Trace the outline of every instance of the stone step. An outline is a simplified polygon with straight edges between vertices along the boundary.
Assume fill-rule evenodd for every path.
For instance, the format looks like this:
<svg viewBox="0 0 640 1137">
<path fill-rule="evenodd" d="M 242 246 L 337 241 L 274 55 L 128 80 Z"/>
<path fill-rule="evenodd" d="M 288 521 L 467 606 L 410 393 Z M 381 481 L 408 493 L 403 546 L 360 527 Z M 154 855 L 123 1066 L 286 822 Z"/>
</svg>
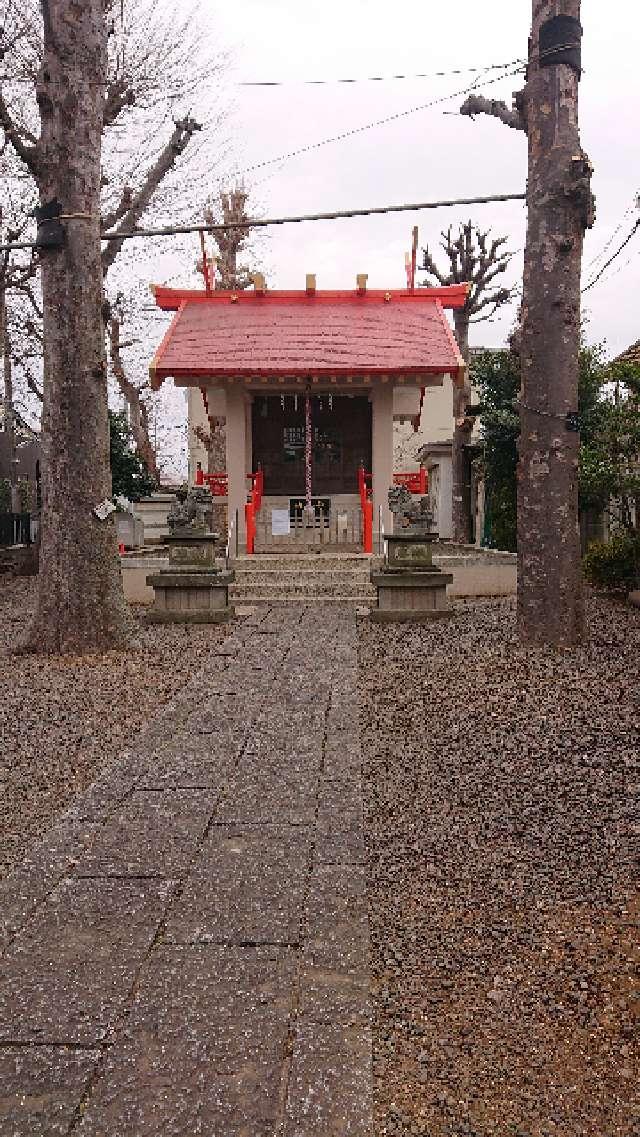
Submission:
<svg viewBox="0 0 640 1137">
<path fill-rule="evenodd" d="M 239 607 L 263 604 L 272 605 L 286 605 L 302 603 L 331 604 L 347 604 L 370 609 L 377 606 L 376 594 L 340 595 L 306 595 L 302 594 L 286 595 L 275 593 L 263 594 L 258 590 L 253 590 L 245 596 L 230 596 L 230 603 Z"/>
<path fill-rule="evenodd" d="M 270 554 L 238 557 L 233 563 L 236 579 L 230 590 L 231 603 L 250 604 L 254 602 L 277 603 L 308 601 L 351 603 L 370 606 L 375 602 L 376 592 L 370 583 L 370 569 L 378 561 L 367 554 L 356 553 L 326 553 Z"/>
<path fill-rule="evenodd" d="M 375 589 L 362 579 L 350 581 L 328 579 L 324 581 L 302 581 L 294 578 L 288 579 L 279 578 L 270 583 L 255 583 L 237 582 L 230 586 L 229 592 L 232 601 L 240 598 L 244 601 L 250 597 L 259 596 L 266 597 L 277 595 L 294 597 L 299 596 L 319 597 L 375 595 Z"/>
<path fill-rule="evenodd" d="M 233 560 L 232 567 L 237 571 L 249 571 L 282 570 L 288 573 L 312 568 L 320 570 L 325 568 L 334 571 L 344 568 L 362 567 L 363 571 L 368 571 L 370 567 L 380 563 L 380 558 L 360 553 L 336 553 L 320 552 L 318 553 L 267 553 L 250 556 L 240 555 Z"/>
<path fill-rule="evenodd" d="M 302 584 L 309 584 L 342 581 L 348 584 L 356 582 L 369 583 L 370 575 L 369 566 L 349 568 L 342 567 L 334 569 L 328 566 L 289 570 L 285 568 L 265 569 L 251 569 L 235 567 L 235 577 L 237 582 L 259 586 L 263 584 L 272 584 L 282 580 L 293 581 L 298 581 Z"/>
</svg>

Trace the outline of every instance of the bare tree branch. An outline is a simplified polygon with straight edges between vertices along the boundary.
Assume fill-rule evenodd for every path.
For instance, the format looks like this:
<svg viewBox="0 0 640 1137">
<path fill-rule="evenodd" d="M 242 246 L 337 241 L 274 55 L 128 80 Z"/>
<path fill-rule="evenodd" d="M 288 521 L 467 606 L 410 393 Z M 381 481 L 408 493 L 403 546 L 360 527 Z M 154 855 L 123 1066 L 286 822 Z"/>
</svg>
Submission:
<svg viewBox="0 0 640 1137">
<path fill-rule="evenodd" d="M 42 320 L 43 314 L 42 309 L 36 298 L 31 285 L 25 281 L 12 284 L 14 285 L 12 286 L 26 296 L 35 314 L 39 320 Z"/>
<path fill-rule="evenodd" d="M 108 338 L 111 369 L 121 392 L 125 398 L 130 410 L 130 424 L 137 453 L 152 476 L 159 484 L 160 472 L 157 465 L 157 457 L 150 440 L 148 408 L 141 397 L 142 388 L 139 388 L 127 377 L 121 353 L 123 346 L 120 339 L 121 325 L 121 317 L 112 311 L 109 319 L 108 330 Z"/>
<path fill-rule="evenodd" d="M 252 276 L 248 266 L 238 266 L 238 253 L 246 247 L 251 235 L 250 229 L 232 228 L 218 231 L 213 235 L 219 251 L 216 264 L 219 280 L 219 286 L 223 289 L 245 289 L 251 286 Z M 203 214 L 207 223 L 214 225 L 218 216 L 226 224 L 236 224 L 250 220 L 247 210 L 248 191 L 241 185 L 228 192 L 222 191 L 213 202 L 209 200 Z"/>
<path fill-rule="evenodd" d="M 176 123 L 171 137 L 154 164 L 148 172 L 141 187 L 133 196 L 131 204 L 122 217 L 117 233 L 124 233 L 130 231 L 142 217 L 163 179 L 173 167 L 190 142 L 194 134 L 202 128 L 192 117 L 188 116 Z M 125 237 L 110 241 L 102 256 L 103 272 L 105 276 L 121 250 Z"/>
<path fill-rule="evenodd" d="M 0 123 L 8 140 L 18 156 L 27 167 L 31 173 L 35 177 L 39 171 L 40 165 L 38 152 L 35 144 L 29 144 L 14 122 L 2 94 L 0 92 Z"/>
<path fill-rule="evenodd" d="M 101 227 L 103 231 L 111 229 L 115 225 L 125 216 L 131 207 L 133 202 L 133 189 L 129 186 L 125 185 L 123 189 L 120 201 L 116 208 L 109 213 L 103 216 L 101 222 Z"/>
<path fill-rule="evenodd" d="M 518 104 L 518 96 L 516 96 L 516 105 L 510 109 L 504 101 L 488 99 L 480 95 L 470 95 L 460 108 L 459 114 L 472 117 L 478 114 L 485 114 L 497 118 L 511 128 L 526 132 L 526 124 L 524 116 Z"/>
<path fill-rule="evenodd" d="M 41 404 L 43 400 L 43 393 L 32 374 L 29 368 L 23 365 L 22 366 L 22 370 L 26 380 L 29 390 L 36 396 Z"/>
<path fill-rule="evenodd" d="M 491 312 L 479 320 L 488 319 L 511 298 L 512 290 L 491 286 L 494 279 L 506 271 L 512 255 L 504 248 L 507 240 L 504 236 L 489 241 L 489 233 L 482 231 L 469 220 L 454 234 L 451 227 L 441 234 L 441 246 L 448 261 L 448 271 L 439 269 L 428 248 L 423 249 L 423 270 L 429 274 L 425 283 L 430 285 L 434 281 L 443 286 L 466 283 L 470 286 L 466 301 L 463 307 L 454 311 L 455 334 L 462 357 L 469 364 L 469 326 L 479 312 L 491 307 Z M 471 537 L 471 476 L 467 447 L 475 419 L 465 413 L 472 395 L 467 373 L 463 385 L 453 389 L 453 411 L 454 429 L 452 445 L 452 474 L 453 478 L 452 511 L 454 538 L 466 543 Z"/>
<path fill-rule="evenodd" d="M 104 124 L 105 128 L 114 124 L 125 108 L 135 105 L 136 99 L 135 92 L 124 77 L 118 77 L 113 79 L 107 88 L 104 111 Z"/>
</svg>

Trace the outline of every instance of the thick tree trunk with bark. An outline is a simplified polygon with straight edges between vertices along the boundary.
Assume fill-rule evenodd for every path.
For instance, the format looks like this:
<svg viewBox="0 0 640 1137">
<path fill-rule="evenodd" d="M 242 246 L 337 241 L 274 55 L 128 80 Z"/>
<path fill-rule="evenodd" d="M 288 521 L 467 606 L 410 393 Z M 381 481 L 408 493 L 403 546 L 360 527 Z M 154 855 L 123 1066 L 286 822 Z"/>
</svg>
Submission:
<svg viewBox="0 0 640 1137">
<path fill-rule="evenodd" d="M 466 311 L 462 310 L 454 312 L 455 333 L 459 349 L 467 368 L 463 387 L 453 386 L 453 411 L 454 427 L 452 447 L 452 524 L 454 541 L 461 543 L 470 543 L 472 539 L 471 518 L 471 462 L 468 447 L 470 443 L 473 426 L 465 417 L 466 408 L 471 400 L 471 390 L 469 380 L 469 317 Z"/>
<path fill-rule="evenodd" d="M 580 146 L 578 123 L 578 72 L 570 64 L 540 57 L 540 31 L 545 22 L 556 16 L 580 17 L 580 0 L 534 0 L 530 60 L 524 103 L 529 146 L 528 217 L 522 311 L 521 362 L 522 383 L 518 481 L 518 621 L 521 637 L 530 642 L 573 645 L 582 638 L 584 627 L 578 512 L 578 466 L 579 436 L 570 417 L 577 412 L 580 323 L 580 281 L 583 235 L 591 221 L 590 166 Z"/>
<path fill-rule="evenodd" d="M 534 0 L 526 89 L 516 94 L 513 108 L 481 96 L 470 96 L 459 110 L 465 115 L 488 114 L 528 134 L 528 218 L 520 336 L 521 374 L 521 428 L 518 474 L 518 624 L 522 640 L 568 647 L 583 637 L 584 621 L 578 514 L 578 464 L 579 438 L 577 427 L 580 320 L 580 277 L 584 231 L 594 222 L 590 164 L 580 145 L 578 122 L 578 88 L 580 69 L 580 0 Z"/>
<path fill-rule="evenodd" d="M 100 254 L 100 165 L 106 62 L 106 26 L 103 0 L 87 0 L 82 6 L 70 0 L 43 0 L 44 50 L 37 91 L 42 127 L 34 162 L 42 205 L 59 200 L 63 215 L 75 215 L 62 222 L 67 233 L 63 247 L 43 250 L 41 259 L 44 315 L 43 502 L 38 601 L 29 643 L 30 648 L 54 653 L 95 651 L 125 646 L 130 632 L 127 606 L 124 601 L 113 519 L 99 521 L 92 510 L 111 493 L 106 367 L 102 313 L 102 270 Z"/>
</svg>

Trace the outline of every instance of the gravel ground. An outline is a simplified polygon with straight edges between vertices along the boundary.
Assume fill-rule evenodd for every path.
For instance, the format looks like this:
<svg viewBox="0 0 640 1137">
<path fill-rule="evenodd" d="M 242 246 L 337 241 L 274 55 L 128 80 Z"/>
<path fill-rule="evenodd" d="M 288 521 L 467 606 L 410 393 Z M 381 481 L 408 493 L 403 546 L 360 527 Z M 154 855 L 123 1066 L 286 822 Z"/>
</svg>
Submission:
<svg viewBox="0 0 640 1137">
<path fill-rule="evenodd" d="M 589 601 L 590 645 L 573 653 L 521 648 L 515 639 L 513 603 L 506 601 L 459 605 L 451 622 L 424 627 L 364 625 L 360 646 L 363 739 L 375 1012 L 376 1134 L 446 1137 L 629 1137 L 640 1132 L 640 1112 L 631 1105 L 637 1089 L 638 1053 L 634 1031 L 633 953 L 637 950 L 637 896 L 633 892 L 631 844 L 639 829 L 632 770 L 638 759 L 640 612 L 600 600 Z"/>
<path fill-rule="evenodd" d="M 160 707 L 202 666 L 211 647 L 227 632 L 220 626 L 157 625 L 140 628 L 140 649 L 127 654 L 111 653 L 86 657 L 43 658 L 13 654 L 33 604 L 35 581 L 23 578 L 0 583 L 0 878 L 19 865 L 25 854 L 52 825 L 58 815 L 73 801 L 137 734 Z"/>
</svg>

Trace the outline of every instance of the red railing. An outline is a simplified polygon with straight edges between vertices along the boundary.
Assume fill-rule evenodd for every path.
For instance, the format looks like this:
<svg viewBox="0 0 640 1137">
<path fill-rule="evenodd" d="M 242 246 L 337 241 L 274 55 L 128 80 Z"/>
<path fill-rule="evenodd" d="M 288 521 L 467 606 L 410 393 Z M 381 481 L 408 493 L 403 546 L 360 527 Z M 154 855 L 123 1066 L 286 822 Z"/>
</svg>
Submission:
<svg viewBox="0 0 640 1137">
<path fill-rule="evenodd" d="M 228 476 L 226 472 L 214 473 L 206 473 L 198 466 L 195 479 L 195 486 L 207 485 L 213 496 L 228 496 Z M 260 510 L 264 493 L 264 472 L 260 469 L 255 473 L 249 473 L 245 476 L 251 480 L 251 491 L 252 499 L 256 512 Z"/>
<path fill-rule="evenodd" d="M 393 477 L 395 485 L 400 485 L 404 486 L 413 494 L 427 495 L 428 489 L 428 478 L 426 469 L 421 466 L 418 471 L 410 472 L 394 473 Z"/>
<path fill-rule="evenodd" d="M 411 493 L 425 495 L 428 491 L 428 477 L 426 469 L 421 466 L 417 471 L 393 473 L 393 480 L 395 485 L 404 485 Z M 358 491 L 363 505 L 367 495 L 371 491 L 372 475 L 361 466 L 358 471 Z"/>
</svg>

